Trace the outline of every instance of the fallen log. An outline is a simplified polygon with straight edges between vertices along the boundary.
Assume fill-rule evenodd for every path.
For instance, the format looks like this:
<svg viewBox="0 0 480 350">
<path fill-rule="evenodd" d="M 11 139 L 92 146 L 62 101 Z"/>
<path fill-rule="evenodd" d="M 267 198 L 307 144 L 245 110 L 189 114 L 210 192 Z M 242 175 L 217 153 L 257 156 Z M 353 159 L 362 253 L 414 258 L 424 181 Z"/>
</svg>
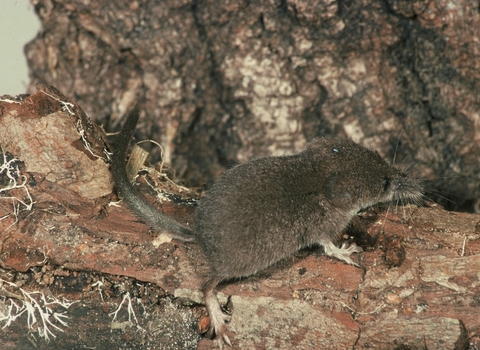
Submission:
<svg viewBox="0 0 480 350">
<path fill-rule="evenodd" d="M 461 349 L 480 348 L 480 215 L 444 211 L 440 206 L 431 203 L 423 207 L 375 208 L 360 214 L 345 234 L 354 235 L 365 251 L 358 256 L 360 269 L 323 256 L 320 249 L 305 250 L 252 277 L 226 285 L 221 291 L 224 302 L 229 294 L 234 308 L 230 330 L 234 348 L 268 348 L 391 349 L 396 348 Z M 179 308 L 191 308 L 202 304 L 200 287 L 208 271 L 197 245 L 165 240 L 163 236 L 149 231 L 145 225 L 137 221 L 115 195 L 108 164 L 111 150 L 104 130 L 91 122 L 79 106 L 52 87 L 40 86 L 36 94 L 13 97 L 3 96 L 0 100 L 0 138 L 2 171 L 0 175 L 0 265 L 4 271 L 27 272 L 48 266 L 67 271 L 127 277 L 159 287 L 167 296 L 172 297 Z M 194 205 L 179 205 L 167 194 L 174 192 L 177 197 L 195 198 L 195 193 L 166 181 L 161 172 L 152 167 L 138 182 L 140 191 L 161 210 L 187 225 L 193 221 Z M 199 344 L 199 348 L 212 346 L 205 338 Z M 78 337 L 66 329 L 65 339 Z M 200 312 L 197 320 L 203 323 Z"/>
</svg>

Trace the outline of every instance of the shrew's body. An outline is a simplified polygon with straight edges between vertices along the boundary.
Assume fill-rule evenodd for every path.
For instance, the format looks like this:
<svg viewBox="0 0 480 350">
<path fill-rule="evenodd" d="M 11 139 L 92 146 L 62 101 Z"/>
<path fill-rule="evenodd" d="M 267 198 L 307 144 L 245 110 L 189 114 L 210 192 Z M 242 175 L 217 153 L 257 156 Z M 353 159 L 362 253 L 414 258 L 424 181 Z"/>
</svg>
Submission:
<svg viewBox="0 0 480 350">
<path fill-rule="evenodd" d="M 352 264 L 351 254 L 363 251 L 356 245 L 338 248 L 341 232 L 359 210 L 383 202 L 411 199 L 417 201 L 422 197 L 422 189 L 419 182 L 387 164 L 379 155 L 347 139 L 331 138 L 313 139 L 302 152 L 288 156 L 259 158 L 234 167 L 223 174 L 199 203 L 193 230 L 188 229 L 158 211 L 144 200 L 134 189 L 128 180 L 125 168 L 125 156 L 138 119 L 138 111 L 134 111 L 129 116 L 119 136 L 117 149 L 112 157 L 112 171 L 118 193 L 122 196 L 132 212 L 153 229 L 159 231 L 169 230 L 173 237 L 185 241 L 195 241 L 202 247 L 210 267 L 210 276 L 203 288 L 206 306 L 211 320 L 208 336 L 215 336 L 220 345 L 231 343 L 225 331 L 230 316 L 223 313 L 216 296 L 216 286 L 223 281 L 251 275 L 292 254 L 301 248 L 315 244 L 323 245 L 326 254 Z"/>
</svg>

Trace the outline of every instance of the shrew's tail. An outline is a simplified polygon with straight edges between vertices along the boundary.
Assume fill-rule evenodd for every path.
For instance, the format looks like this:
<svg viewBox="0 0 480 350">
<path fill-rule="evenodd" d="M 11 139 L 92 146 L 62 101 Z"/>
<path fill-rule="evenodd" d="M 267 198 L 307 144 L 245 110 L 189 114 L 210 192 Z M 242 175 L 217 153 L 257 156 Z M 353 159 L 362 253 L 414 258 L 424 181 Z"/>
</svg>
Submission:
<svg viewBox="0 0 480 350">
<path fill-rule="evenodd" d="M 167 230 L 172 237 L 184 241 L 191 241 L 195 239 L 192 230 L 183 226 L 179 223 L 163 214 L 142 198 L 129 181 L 125 166 L 125 160 L 128 147 L 136 126 L 139 116 L 139 111 L 136 106 L 135 109 L 130 113 L 117 138 L 116 148 L 112 157 L 111 170 L 118 194 L 123 198 L 131 212 L 135 214 L 140 220 L 151 227 L 154 231 L 161 232 Z"/>
</svg>

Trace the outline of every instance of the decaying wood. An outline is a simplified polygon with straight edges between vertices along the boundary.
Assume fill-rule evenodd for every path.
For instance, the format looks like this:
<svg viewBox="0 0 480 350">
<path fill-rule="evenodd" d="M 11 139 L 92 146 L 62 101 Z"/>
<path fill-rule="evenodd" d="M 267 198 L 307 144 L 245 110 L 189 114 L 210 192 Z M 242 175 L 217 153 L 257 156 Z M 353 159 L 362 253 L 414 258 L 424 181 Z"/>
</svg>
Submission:
<svg viewBox="0 0 480 350">
<path fill-rule="evenodd" d="M 347 233 L 356 235 L 359 243 L 366 251 L 358 256 L 361 269 L 324 257 L 319 250 L 302 251 L 255 276 L 229 284 L 221 290 L 224 296 L 233 295 L 233 319 L 230 326 L 234 347 L 241 349 L 261 348 L 298 349 L 389 349 L 398 348 L 421 349 L 475 349 L 480 347 L 480 215 L 448 212 L 437 205 L 431 204 L 420 208 L 413 206 L 370 210 L 357 217 Z M 14 98 L 4 96 L 0 103 L 0 142 L 3 162 L 16 158 L 18 170 L 13 176 L 25 180 L 25 186 L 0 192 L 1 268 L 12 271 L 27 271 L 39 267 L 122 276 L 154 284 L 188 308 L 202 303 L 200 285 L 207 272 L 197 245 L 174 242 L 160 243 L 160 236 L 149 232 L 145 225 L 138 223 L 114 194 L 107 162 L 109 150 L 103 130 L 90 123 L 78 105 L 54 89 L 42 87 L 33 95 Z M 179 206 L 152 196 L 152 189 L 142 181 L 141 191 L 162 210 L 186 224 L 192 222 L 192 206 Z M 7 188 L 11 181 L 4 171 L 0 175 L 0 188 Z M 78 335 L 67 328 L 63 339 L 77 339 Z M 198 348 L 210 348 L 211 342 L 203 338 Z M 156 346 L 169 349 L 183 348 L 170 343 Z M 151 334 L 150 323 L 141 325 Z M 98 308 L 105 304 L 98 299 Z"/>
</svg>

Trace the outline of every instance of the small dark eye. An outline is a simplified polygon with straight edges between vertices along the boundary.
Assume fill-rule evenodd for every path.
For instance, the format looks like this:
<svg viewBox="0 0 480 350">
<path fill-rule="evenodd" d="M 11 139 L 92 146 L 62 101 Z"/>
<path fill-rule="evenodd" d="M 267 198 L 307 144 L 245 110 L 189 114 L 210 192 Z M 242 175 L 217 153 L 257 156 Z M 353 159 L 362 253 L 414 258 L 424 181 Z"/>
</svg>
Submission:
<svg viewBox="0 0 480 350">
<path fill-rule="evenodd" d="M 340 153 L 340 150 L 338 148 L 334 147 L 333 149 L 332 147 L 332 152 L 335 153 Z"/>
<path fill-rule="evenodd" d="M 384 178 L 382 185 L 383 183 L 383 187 L 384 191 L 387 191 L 389 189 L 390 185 L 390 179 L 386 178 L 385 180 Z"/>
</svg>

